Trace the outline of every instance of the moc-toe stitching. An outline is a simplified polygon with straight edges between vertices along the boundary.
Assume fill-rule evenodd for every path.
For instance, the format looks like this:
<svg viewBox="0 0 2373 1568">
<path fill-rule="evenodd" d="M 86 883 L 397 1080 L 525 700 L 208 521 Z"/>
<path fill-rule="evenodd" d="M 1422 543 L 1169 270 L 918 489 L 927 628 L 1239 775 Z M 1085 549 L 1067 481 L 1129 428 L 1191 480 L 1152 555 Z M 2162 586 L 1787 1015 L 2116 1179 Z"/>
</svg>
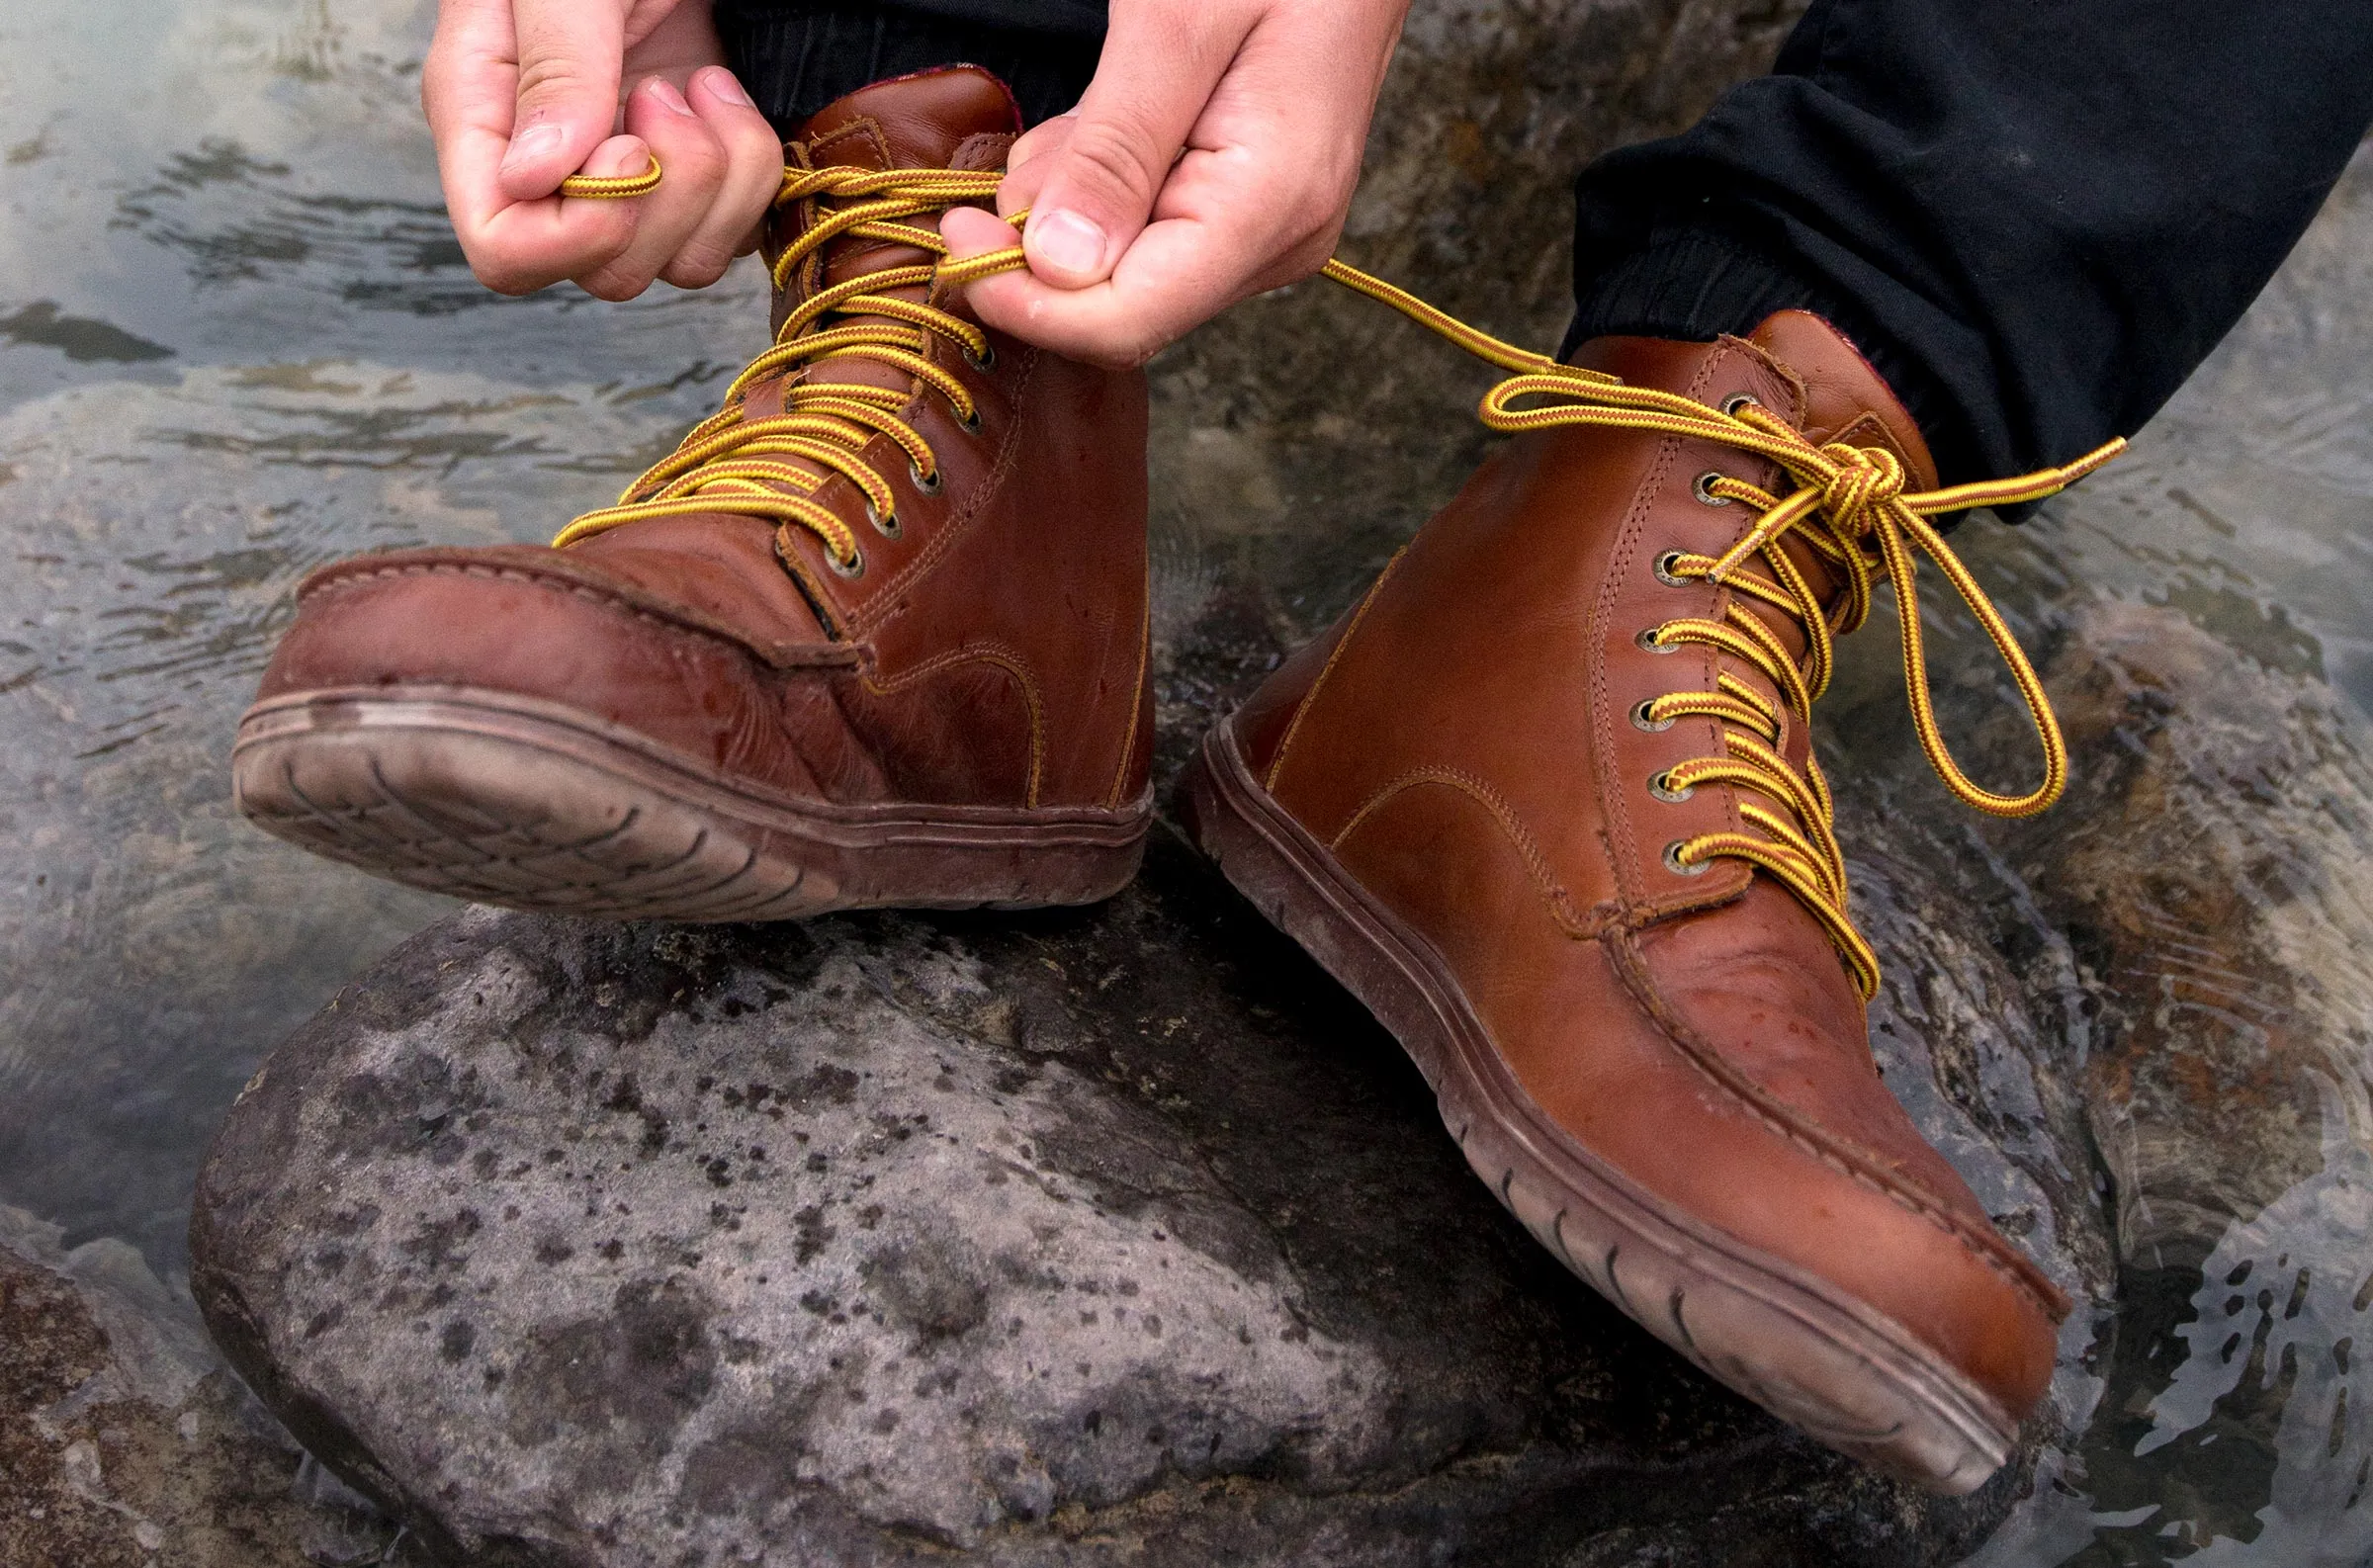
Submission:
<svg viewBox="0 0 2373 1568">
<path fill-rule="evenodd" d="M 600 607 L 624 613 L 646 623 L 699 636 L 779 669 L 813 665 L 854 665 L 858 655 L 855 648 L 836 645 L 764 645 L 686 606 L 673 604 L 604 575 L 597 579 L 581 567 L 560 568 L 518 562 L 490 565 L 482 562 L 418 561 L 373 565 L 366 561 L 324 568 L 299 586 L 300 605 L 337 593 L 401 578 L 439 575 L 511 582 L 564 591 Z"/>
<path fill-rule="evenodd" d="M 1974 1258 L 2008 1282 L 2057 1325 L 2067 1317 L 2072 1305 L 2031 1263 L 1988 1230 L 1976 1226 L 1900 1176 L 1895 1162 L 1827 1130 L 1807 1123 L 1739 1071 L 1665 1001 L 1630 930 L 1615 930 L 1603 937 L 1615 970 L 1641 1008 L 1683 1058 L 1761 1122 L 1839 1173 L 1878 1191 L 1950 1235 Z"/>
</svg>

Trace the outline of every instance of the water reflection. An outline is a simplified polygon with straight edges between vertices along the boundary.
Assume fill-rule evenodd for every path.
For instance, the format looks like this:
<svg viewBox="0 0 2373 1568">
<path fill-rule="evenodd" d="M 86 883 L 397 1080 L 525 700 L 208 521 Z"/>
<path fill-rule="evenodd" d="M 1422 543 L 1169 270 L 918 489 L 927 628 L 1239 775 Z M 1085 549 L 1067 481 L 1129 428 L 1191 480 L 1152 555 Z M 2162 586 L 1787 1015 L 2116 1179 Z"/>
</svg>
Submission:
<svg viewBox="0 0 2373 1568">
<path fill-rule="evenodd" d="M 433 8 L 410 0 L 342 6 L 121 0 L 99 7 L 36 0 L 0 16 L 0 1194 L 68 1226 L 68 1244 L 102 1233 L 131 1237 L 168 1273 L 179 1263 L 189 1184 L 203 1141 L 258 1056 L 365 962 L 445 906 L 337 872 L 249 831 L 230 815 L 223 765 L 231 727 L 288 613 L 289 589 L 312 566 L 366 548 L 539 538 L 663 451 L 743 357 L 762 307 L 748 280 L 696 300 L 669 295 L 594 315 L 565 296 L 502 302 L 472 282 L 444 219 L 415 105 L 417 62 Z"/>
<path fill-rule="evenodd" d="M 763 313 L 757 278 L 615 308 L 554 294 L 499 302 L 471 282 L 444 221 L 414 100 L 429 0 L 11 0 L 0 29 L 0 1197 L 176 1267 L 197 1152 L 257 1057 L 362 964 L 444 907 L 300 856 L 232 820 L 224 769 L 229 733 L 306 569 L 362 548 L 538 538 L 666 448 L 748 353 Z M 1888 888 L 1949 861 L 2004 911 L 2001 944 L 2028 997 L 1978 997 L 2001 1020 L 1980 1058 L 1894 1077 L 1990 1203 L 2099 1299 L 2069 1327 L 2056 1404 L 2078 1436 L 2046 1456 L 2036 1488 L 1974 1568 L 2194 1562 L 2285 1568 L 2367 1559 L 2373 1389 L 2358 1387 L 2373 1262 L 2365 1019 L 2373 1018 L 2365 709 L 2373 700 L 2373 322 L 2350 307 L 2373 295 L 2373 172 L 2362 166 L 2238 337 L 2123 462 L 2024 531 L 1971 530 L 1971 557 L 2031 646 L 2149 644 L 2135 662 L 2107 664 L 2098 746 L 2152 750 L 2150 659 L 2192 658 L 2183 795 L 2109 823 L 2129 848 L 2057 840 L 2066 860 L 2097 853 L 2116 908 L 2059 908 L 2023 841 L 1969 830 L 1925 782 L 1901 716 L 1884 625 L 1858 640 L 1828 713 L 1835 746 L 1935 836 L 1926 862 L 1856 867 L 1884 946 Z M 1320 529 L 1367 433 L 1339 418 L 1287 469 L 1244 430 L 1201 414 L 1166 430 L 1157 599 L 1173 637 L 1250 566 L 1313 621 L 1364 574 L 1372 518 Z M 1947 717 L 1977 727 L 2005 691 L 1957 616 L 1936 624 Z M 1962 1126 L 1938 1087 L 1960 1072 L 2001 1124 Z M 1439 392 L 1446 441 L 1466 442 L 1463 382 Z M 1191 366 L 1163 384 L 1172 414 L 1209 392 Z M 1923 998 L 1900 991 L 1882 1012 L 1915 1039 Z M 1377 375 L 1437 364 L 1399 335 Z"/>
</svg>

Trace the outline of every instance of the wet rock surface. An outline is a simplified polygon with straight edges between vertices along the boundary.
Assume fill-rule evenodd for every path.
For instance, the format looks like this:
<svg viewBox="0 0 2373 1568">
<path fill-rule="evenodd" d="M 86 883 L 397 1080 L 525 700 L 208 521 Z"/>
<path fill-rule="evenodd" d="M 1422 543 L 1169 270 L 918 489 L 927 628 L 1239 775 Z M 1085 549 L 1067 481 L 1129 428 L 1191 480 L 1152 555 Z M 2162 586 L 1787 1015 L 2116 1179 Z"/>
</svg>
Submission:
<svg viewBox="0 0 2373 1568">
<path fill-rule="evenodd" d="M 417 1563 L 396 1524 L 318 1467 L 220 1364 L 187 1307 L 124 1243 L 104 1239 L 65 1252 L 56 1230 L 0 1205 L 0 1562 L 17 1568 L 289 1568 Z"/>
</svg>

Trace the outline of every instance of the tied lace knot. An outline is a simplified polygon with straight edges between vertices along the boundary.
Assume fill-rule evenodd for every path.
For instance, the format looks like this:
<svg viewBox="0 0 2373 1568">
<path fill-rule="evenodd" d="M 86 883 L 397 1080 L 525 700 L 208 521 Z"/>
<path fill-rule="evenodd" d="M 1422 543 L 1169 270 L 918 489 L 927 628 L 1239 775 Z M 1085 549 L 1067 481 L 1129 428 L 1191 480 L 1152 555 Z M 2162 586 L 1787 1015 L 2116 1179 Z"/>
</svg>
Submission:
<svg viewBox="0 0 2373 1568">
<path fill-rule="evenodd" d="M 1703 833 L 1666 846 L 1665 865 L 1690 876 L 1719 857 L 1742 861 L 1783 883 L 1822 924 L 1866 1000 L 1878 993 L 1878 959 L 1851 920 L 1845 864 L 1833 830 L 1833 798 L 1807 742 L 1801 767 L 1787 757 L 1834 670 L 1834 639 L 1863 625 L 1882 577 L 1894 588 L 1907 701 L 1926 758 L 1955 797 L 1986 814 L 2017 819 L 2047 810 L 2066 783 L 2066 745 L 2040 681 L 1999 613 L 1928 517 L 2045 499 L 2115 457 L 2126 444 L 2116 438 L 2071 464 L 2013 478 L 1913 492 L 1899 457 L 1886 447 L 1812 443 L 1797 427 L 1750 400 L 1717 410 L 1677 393 L 1636 386 L 1505 343 L 1337 259 L 1321 274 L 1397 310 L 1509 375 L 1481 398 L 1479 419 L 1503 434 L 1581 425 L 1718 444 L 1768 461 L 1795 483 L 1778 493 L 1734 477 L 1709 476 L 1701 492 L 1708 500 L 1741 503 L 1756 519 L 1718 559 L 1674 551 L 1659 559 L 1660 573 L 1724 588 L 1716 618 L 1680 617 L 1642 633 L 1653 647 L 1704 646 L 1769 688 L 1720 667 L 1713 689 L 1669 693 L 1642 705 L 1638 717 L 1657 730 L 1686 715 L 1715 720 L 1724 752 L 1668 767 L 1653 783 L 1660 799 L 1683 800 L 1701 783 L 1734 787 L 1743 830 Z M 979 358 L 987 344 L 979 326 L 925 304 L 889 298 L 883 291 L 920 288 L 933 301 L 962 284 L 1028 265 L 1019 246 L 955 260 L 937 233 L 906 218 L 994 195 L 1002 175 L 961 171 L 816 169 L 795 149 L 777 204 L 805 204 L 803 228 L 774 264 L 776 286 L 802 293 L 772 347 L 738 378 L 721 411 L 628 489 L 619 506 L 578 518 L 556 546 L 646 516 L 720 510 L 775 515 L 823 536 L 836 566 L 856 549 L 848 526 L 806 495 L 821 483 L 814 473 L 750 459 L 783 452 L 851 478 L 886 522 L 890 492 L 858 458 L 877 431 L 906 448 L 920 482 L 935 473 L 927 444 L 889 410 L 935 386 L 969 423 L 970 393 L 924 356 L 930 333 L 953 339 Z M 1916 557 L 1937 566 L 1987 635 L 2023 699 L 2043 753 L 2043 779 L 2027 794 L 2000 795 L 1970 780 L 1943 740 L 1933 709 L 1917 593 Z M 804 359 L 816 364 L 843 355 L 874 358 L 912 373 L 914 392 L 833 384 L 789 388 L 784 417 L 742 421 L 742 400 L 752 384 Z M 937 257 L 935 264 L 891 268 L 825 288 L 820 250 L 842 235 L 908 244 Z M 1784 545 L 1796 538 L 1843 581 L 1834 607 L 1825 605 Z M 1803 654 L 1788 650 L 1755 605 L 1779 612 L 1803 633 Z M 835 313 L 867 320 L 826 328 Z"/>
<path fill-rule="evenodd" d="M 1836 471 L 1823 487 L 1820 506 L 1837 532 L 1859 540 L 1869 536 L 1878 529 L 1877 509 L 1901 495 L 1906 478 L 1900 462 L 1891 450 L 1831 443 L 1820 448 L 1821 455 L 1835 463 Z"/>
</svg>

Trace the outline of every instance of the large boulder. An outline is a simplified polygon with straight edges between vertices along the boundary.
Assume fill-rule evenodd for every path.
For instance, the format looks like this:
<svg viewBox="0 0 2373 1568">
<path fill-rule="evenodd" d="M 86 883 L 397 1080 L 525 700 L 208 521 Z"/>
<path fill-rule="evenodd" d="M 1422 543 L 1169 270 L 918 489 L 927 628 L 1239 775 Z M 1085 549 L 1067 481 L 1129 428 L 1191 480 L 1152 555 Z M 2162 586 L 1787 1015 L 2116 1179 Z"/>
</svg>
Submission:
<svg viewBox="0 0 2373 1568">
<path fill-rule="evenodd" d="M 309 1447 L 455 1560 L 575 1568 L 652 1562 L 1293 1564 L 1937 1563 L 1976 1543 L 2025 1483 L 2017 1466 L 1972 1500 L 1944 1501 L 1899 1488 L 1814 1446 L 1696 1374 L 1559 1268 L 1471 1176 L 1394 1042 L 1167 835 L 1139 885 L 1099 910 L 1024 916 L 869 916 L 757 928 L 626 927 L 478 912 L 451 918 L 391 957 L 271 1058 L 230 1117 L 203 1177 L 194 1236 L 200 1301 L 230 1358 Z M 2044 1101 L 2002 1010 L 2020 986 L 1990 947 L 1887 869 L 1871 878 L 1893 936 L 1950 956 L 1883 1016 L 1881 1040 L 1928 1127 L 2070 1289 L 2093 1288 L 2103 1242 L 2058 1202 Z M 1942 1056 L 1991 1063 L 1974 1107 L 1937 1089 Z"/>
</svg>

